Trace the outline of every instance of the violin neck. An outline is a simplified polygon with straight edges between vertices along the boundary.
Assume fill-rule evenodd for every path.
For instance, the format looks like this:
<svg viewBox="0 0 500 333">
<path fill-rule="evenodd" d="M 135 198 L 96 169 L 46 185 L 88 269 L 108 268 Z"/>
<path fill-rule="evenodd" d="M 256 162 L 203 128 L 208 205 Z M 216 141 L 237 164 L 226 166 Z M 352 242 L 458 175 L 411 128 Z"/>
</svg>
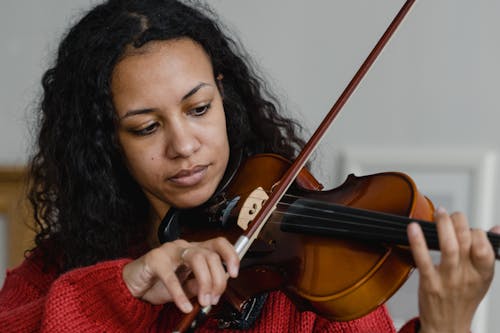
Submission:
<svg viewBox="0 0 500 333">
<path fill-rule="evenodd" d="M 299 199 L 285 208 L 278 206 L 278 212 L 283 215 L 281 219 L 281 231 L 307 233 L 319 235 L 354 239 L 408 246 L 407 227 L 409 223 L 415 222 L 420 225 L 430 250 L 439 250 L 439 240 L 435 223 L 403 216 L 373 211 L 308 199 Z M 500 261 L 500 235 L 487 231 L 487 236 L 494 250 L 496 259 Z"/>
</svg>

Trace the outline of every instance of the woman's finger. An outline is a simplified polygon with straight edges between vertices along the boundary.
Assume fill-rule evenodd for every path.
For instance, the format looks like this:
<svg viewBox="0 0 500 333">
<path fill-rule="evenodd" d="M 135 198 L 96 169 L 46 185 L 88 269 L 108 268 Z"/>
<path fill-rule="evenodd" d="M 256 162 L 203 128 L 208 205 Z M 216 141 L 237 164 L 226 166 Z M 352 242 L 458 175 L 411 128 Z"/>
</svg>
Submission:
<svg viewBox="0 0 500 333">
<path fill-rule="evenodd" d="M 204 248 L 197 246 L 189 247 L 189 251 L 185 251 L 183 258 L 184 264 L 188 266 L 191 269 L 198 284 L 198 302 L 203 306 L 211 305 L 212 301 L 212 292 L 213 280 L 207 259 L 208 256 L 214 255 L 218 257 L 218 255 Z M 222 265 L 219 258 L 219 265 Z"/>
<path fill-rule="evenodd" d="M 413 222 L 408 225 L 407 232 L 408 238 L 412 253 L 415 263 L 418 268 L 421 275 L 426 276 L 432 276 L 435 270 L 434 267 L 421 227 L 417 223 Z"/>
<path fill-rule="evenodd" d="M 175 272 L 181 261 L 180 255 L 182 248 L 180 248 L 178 242 L 176 243 L 172 242 L 150 251 L 145 258 L 145 266 L 147 269 L 152 271 L 152 275 L 156 276 L 177 306 L 178 306 L 181 311 L 188 313 L 192 310 L 192 306 L 182 287 L 181 283 L 178 278 Z M 152 292 L 157 292 L 157 288 L 156 290 L 152 290 Z"/>
<path fill-rule="evenodd" d="M 226 267 L 230 277 L 236 278 L 238 274 L 240 260 L 232 244 L 226 239 L 222 237 L 218 237 L 210 241 L 209 245 L 208 245 L 211 249 L 219 254 Z"/>
<path fill-rule="evenodd" d="M 500 225 L 497 225 L 493 227 L 489 230 L 492 232 L 498 234 L 500 234 Z"/>
<path fill-rule="evenodd" d="M 470 253 L 471 259 L 472 264 L 481 275 L 487 280 L 493 278 L 493 271 L 492 267 L 494 266 L 495 257 L 492 245 L 488 239 L 485 232 L 481 230 L 473 229 L 471 233 L 472 239 L 472 244 Z"/>
<path fill-rule="evenodd" d="M 217 304 L 220 296 L 225 290 L 227 285 L 228 275 L 223 265 L 219 256 L 215 254 L 212 254 L 207 257 L 207 261 L 210 272 L 212 278 L 212 282 L 211 303 L 213 305 Z"/>
<path fill-rule="evenodd" d="M 185 313 L 188 313 L 192 311 L 193 307 L 186 294 L 180 282 L 175 273 L 170 270 L 166 268 L 159 271 L 158 274 L 159 278 L 162 282 L 165 288 L 168 292 L 174 302 L 181 311 Z"/>
<path fill-rule="evenodd" d="M 448 270 L 452 270 L 459 265 L 460 259 L 460 255 L 459 246 L 453 223 L 450 217 L 444 208 L 439 207 L 435 213 L 435 218 L 437 226 L 438 237 L 439 241 L 439 245 L 441 253 L 441 261 L 440 266 Z"/>
<path fill-rule="evenodd" d="M 471 231 L 468 223 L 465 214 L 457 212 L 450 215 L 450 216 L 455 233 L 458 245 L 460 258 L 462 260 L 469 260 L 470 253 L 472 240 Z"/>
</svg>

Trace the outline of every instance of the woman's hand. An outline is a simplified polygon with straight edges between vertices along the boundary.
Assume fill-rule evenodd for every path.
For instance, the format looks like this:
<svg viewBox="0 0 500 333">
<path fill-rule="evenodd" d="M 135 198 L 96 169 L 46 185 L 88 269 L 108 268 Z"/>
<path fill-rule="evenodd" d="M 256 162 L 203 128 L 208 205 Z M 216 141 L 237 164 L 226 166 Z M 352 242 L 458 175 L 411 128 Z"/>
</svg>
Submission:
<svg viewBox="0 0 500 333">
<path fill-rule="evenodd" d="M 421 328 L 420 333 L 452 333 L 469 333 L 473 315 L 488 289 L 493 277 L 495 259 L 493 249 L 483 230 L 470 230 L 466 217 L 461 213 L 455 213 L 449 216 L 444 209 L 438 208 L 435 215 L 441 253 L 441 261 L 437 266 L 433 263 L 422 232 L 418 224 L 412 222 L 408 228 L 408 237 L 415 262 L 420 274 L 419 291 L 419 307 Z M 499 228 L 493 230 L 498 232 Z"/>
<path fill-rule="evenodd" d="M 189 313 L 193 308 L 188 299 L 196 295 L 201 306 L 215 305 L 226 288 L 227 275 L 234 278 L 238 275 L 239 263 L 239 258 L 233 247 L 225 238 L 221 237 L 198 243 L 189 243 L 183 240 L 178 240 L 164 244 L 150 251 L 138 259 L 127 264 L 123 270 L 123 279 L 129 290 L 133 296 L 154 304 L 162 304 L 173 301 L 182 312 Z"/>
</svg>

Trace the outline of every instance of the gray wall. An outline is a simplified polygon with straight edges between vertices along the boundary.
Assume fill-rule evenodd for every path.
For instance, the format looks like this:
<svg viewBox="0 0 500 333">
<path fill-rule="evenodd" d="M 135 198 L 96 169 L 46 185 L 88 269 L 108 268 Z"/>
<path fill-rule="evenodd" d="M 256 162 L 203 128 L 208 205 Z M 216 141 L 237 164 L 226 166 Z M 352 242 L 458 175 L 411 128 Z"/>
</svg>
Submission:
<svg viewBox="0 0 500 333">
<path fill-rule="evenodd" d="M 469 156 L 486 151 L 495 156 L 500 152 L 500 142 L 497 127 L 500 122 L 498 91 L 500 44 L 498 36 L 500 4 L 499 0 L 439 0 L 418 2 L 333 125 L 316 156 L 315 173 L 328 186 L 339 184 L 350 170 L 342 167 L 342 156 L 353 147 L 362 151 L 405 151 L 404 155 L 431 156 L 428 165 L 441 164 L 450 156 Z M 229 28 L 237 33 L 291 112 L 309 129 L 314 128 L 324 116 L 404 1 L 390 0 L 369 1 L 353 0 L 316 1 L 282 0 L 212 0 L 213 6 L 225 20 Z M 60 35 L 82 10 L 97 1 L 83 0 L 23 0 L 3 0 L 0 6 L 0 34 L 4 47 L 1 58 L 0 164 L 22 164 L 26 162 L 31 142 L 30 127 L 33 118 L 30 112 L 38 92 L 40 76 L 50 60 Z M 489 332 L 500 323 L 492 309 L 498 308 L 500 291 L 497 277 L 481 315 L 483 322 L 476 327 L 476 332 Z M 492 187 L 488 200 L 497 203 L 500 186 L 500 177 L 487 177 L 483 183 Z M 390 169 L 397 169 L 401 163 L 395 155 L 395 163 L 389 158 L 382 162 Z M 499 216 L 500 204 L 485 207 L 490 211 L 486 216 Z M 489 227 L 495 220 L 470 221 L 474 226 Z M 416 299 L 407 298 L 401 301 L 416 307 Z M 456 208 L 471 213 L 471 204 Z M 471 192 L 467 199 L 473 203 L 478 193 Z"/>
</svg>

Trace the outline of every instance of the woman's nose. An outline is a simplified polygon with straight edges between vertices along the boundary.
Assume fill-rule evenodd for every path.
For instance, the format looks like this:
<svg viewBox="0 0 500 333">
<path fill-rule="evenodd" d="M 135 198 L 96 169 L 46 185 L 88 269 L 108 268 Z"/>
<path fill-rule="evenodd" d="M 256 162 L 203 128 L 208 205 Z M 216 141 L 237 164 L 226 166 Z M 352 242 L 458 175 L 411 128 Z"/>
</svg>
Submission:
<svg viewBox="0 0 500 333">
<path fill-rule="evenodd" d="M 187 125 L 179 123 L 176 123 L 168 129 L 167 138 L 167 149 L 166 153 L 168 158 L 188 157 L 197 151 L 198 151 L 201 146 L 201 143 L 198 139 L 194 130 Z"/>
</svg>

